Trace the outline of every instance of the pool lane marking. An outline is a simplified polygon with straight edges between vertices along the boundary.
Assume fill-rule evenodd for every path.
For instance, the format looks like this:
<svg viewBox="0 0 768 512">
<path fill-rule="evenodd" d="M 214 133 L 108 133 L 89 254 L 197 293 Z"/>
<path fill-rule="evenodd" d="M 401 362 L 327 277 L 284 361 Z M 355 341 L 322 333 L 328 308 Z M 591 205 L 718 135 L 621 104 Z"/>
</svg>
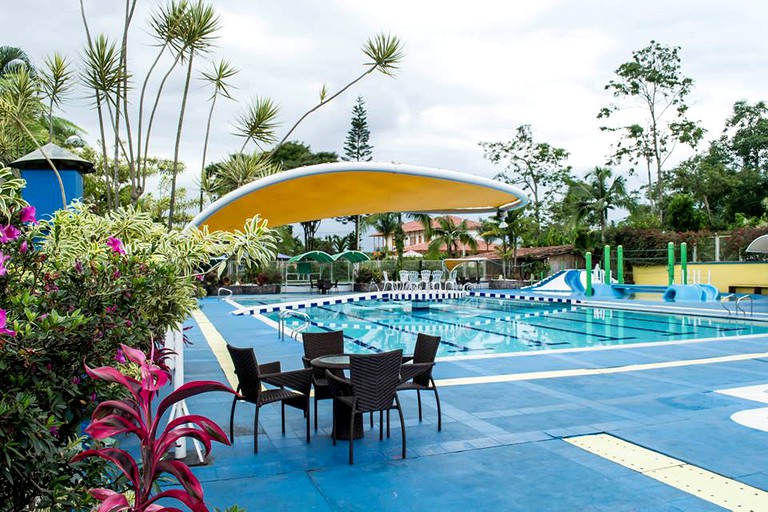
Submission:
<svg viewBox="0 0 768 512">
<path fill-rule="evenodd" d="M 487 376 L 439 379 L 435 382 L 441 386 L 451 386 L 485 384 L 569 377 L 613 374 L 690 366 L 707 364 L 724 363 L 764 358 L 768 358 L 768 352 L 741 354 L 708 358 L 693 359 L 631 365 L 603 368 L 588 368 L 522 373 L 494 375 Z"/>
<path fill-rule="evenodd" d="M 205 340 L 211 349 L 232 388 L 236 389 L 238 384 L 238 380 L 235 374 L 232 360 L 226 348 L 226 341 L 213 324 L 200 309 L 194 309 L 191 314 L 201 331 Z"/>
<path fill-rule="evenodd" d="M 595 434 L 562 439 L 570 444 L 701 499 L 730 510 L 755 511 L 768 510 L 768 492 L 657 452 L 608 434 Z"/>
</svg>

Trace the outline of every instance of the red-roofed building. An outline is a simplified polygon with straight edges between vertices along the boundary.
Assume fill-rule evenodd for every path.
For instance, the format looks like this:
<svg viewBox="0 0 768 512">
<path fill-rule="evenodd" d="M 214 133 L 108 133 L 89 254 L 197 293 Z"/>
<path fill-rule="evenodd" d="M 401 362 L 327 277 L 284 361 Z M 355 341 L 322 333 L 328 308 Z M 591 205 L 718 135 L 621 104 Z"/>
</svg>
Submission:
<svg viewBox="0 0 768 512">
<path fill-rule="evenodd" d="M 405 233 L 405 243 L 404 252 L 412 251 L 424 254 L 428 252 L 429 241 L 426 236 L 423 225 L 417 221 L 410 221 L 403 224 L 403 229 Z M 466 221 L 470 234 L 479 241 L 477 251 L 474 251 L 460 243 L 460 251 L 465 252 L 468 254 L 473 253 L 493 252 L 496 248 L 496 244 L 490 244 L 486 247 L 485 243 L 479 236 L 481 227 L 481 223 L 470 219 L 465 219 L 451 215 L 447 215 L 442 218 L 447 218 L 455 225 L 459 224 L 463 221 Z M 394 251 L 394 240 L 391 235 L 385 240 L 381 233 L 372 233 L 374 249 L 378 250 L 386 246 L 390 251 Z M 434 218 L 431 223 L 434 229 L 440 226 Z M 440 250 L 444 251 L 447 249 L 443 246 Z"/>
</svg>

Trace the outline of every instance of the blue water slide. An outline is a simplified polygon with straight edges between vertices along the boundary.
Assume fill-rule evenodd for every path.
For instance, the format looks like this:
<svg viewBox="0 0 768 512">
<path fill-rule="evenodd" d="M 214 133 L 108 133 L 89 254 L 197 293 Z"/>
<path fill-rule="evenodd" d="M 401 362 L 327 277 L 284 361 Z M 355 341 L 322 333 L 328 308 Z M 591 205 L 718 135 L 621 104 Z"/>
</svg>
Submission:
<svg viewBox="0 0 768 512">
<path fill-rule="evenodd" d="M 582 294 L 585 293 L 585 287 L 582 281 L 582 270 L 566 270 L 565 278 L 565 282 L 570 289 L 574 292 Z"/>
</svg>

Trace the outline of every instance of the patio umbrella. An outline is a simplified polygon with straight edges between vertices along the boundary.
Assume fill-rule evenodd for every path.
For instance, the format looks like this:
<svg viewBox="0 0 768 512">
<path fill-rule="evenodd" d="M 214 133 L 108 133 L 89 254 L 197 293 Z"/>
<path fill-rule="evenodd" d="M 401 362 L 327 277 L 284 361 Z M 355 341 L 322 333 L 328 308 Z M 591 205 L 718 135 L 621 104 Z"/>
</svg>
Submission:
<svg viewBox="0 0 768 512">
<path fill-rule="evenodd" d="M 403 253 L 403 257 L 408 258 L 421 258 L 425 257 L 420 253 L 415 251 L 410 250 L 412 251 L 407 251 Z"/>
<path fill-rule="evenodd" d="M 768 253 L 768 235 L 762 235 L 751 242 L 750 245 L 746 248 L 746 252 L 757 253 Z"/>
<path fill-rule="evenodd" d="M 288 263 L 295 263 L 301 261 L 310 260 L 315 261 L 321 263 L 329 263 L 334 261 L 333 257 L 327 253 L 323 251 L 310 251 L 305 253 L 291 257 L 288 261 Z"/>
<path fill-rule="evenodd" d="M 340 253 L 333 255 L 332 258 L 335 262 L 341 259 L 343 259 L 353 263 L 358 263 L 364 261 L 369 261 L 370 257 L 364 253 L 360 251 L 352 250 L 347 250 Z"/>
</svg>

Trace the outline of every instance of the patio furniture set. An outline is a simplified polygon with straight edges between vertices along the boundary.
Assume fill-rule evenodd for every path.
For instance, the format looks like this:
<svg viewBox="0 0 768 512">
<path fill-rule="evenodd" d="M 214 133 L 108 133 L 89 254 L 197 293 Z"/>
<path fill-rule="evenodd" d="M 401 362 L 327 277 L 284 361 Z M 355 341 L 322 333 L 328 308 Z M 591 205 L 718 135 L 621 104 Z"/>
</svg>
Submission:
<svg viewBox="0 0 768 512">
<path fill-rule="evenodd" d="M 230 418 L 230 438 L 234 443 L 234 415 L 238 401 L 245 401 L 255 405 L 254 428 L 254 453 L 258 453 L 258 433 L 259 411 L 263 405 L 279 402 L 281 406 L 282 431 L 285 435 L 285 406 L 303 410 L 306 423 L 306 442 L 310 442 L 310 391 L 314 387 L 314 429 L 318 430 L 318 400 L 333 400 L 333 427 L 331 437 L 335 446 L 337 439 L 349 440 L 349 463 L 354 464 L 354 440 L 364 436 L 363 413 L 370 413 L 370 427 L 374 428 L 374 413 L 379 412 L 379 439 L 383 440 L 385 420 L 388 439 L 390 435 L 390 410 L 397 409 L 402 433 L 402 457 L 406 458 L 406 437 L 404 417 L 398 393 L 412 390 L 417 392 L 419 421 L 422 421 L 421 391 L 432 391 L 435 396 L 438 420 L 437 429 L 441 432 L 442 424 L 439 396 L 432 373 L 441 337 L 419 333 L 413 355 L 404 355 L 401 349 L 387 352 L 370 354 L 344 354 L 344 331 L 303 333 L 304 355 L 302 359 L 304 369 L 282 372 L 279 362 L 259 364 L 253 349 L 227 346 L 238 378 L 237 394 L 233 400 Z"/>
</svg>

